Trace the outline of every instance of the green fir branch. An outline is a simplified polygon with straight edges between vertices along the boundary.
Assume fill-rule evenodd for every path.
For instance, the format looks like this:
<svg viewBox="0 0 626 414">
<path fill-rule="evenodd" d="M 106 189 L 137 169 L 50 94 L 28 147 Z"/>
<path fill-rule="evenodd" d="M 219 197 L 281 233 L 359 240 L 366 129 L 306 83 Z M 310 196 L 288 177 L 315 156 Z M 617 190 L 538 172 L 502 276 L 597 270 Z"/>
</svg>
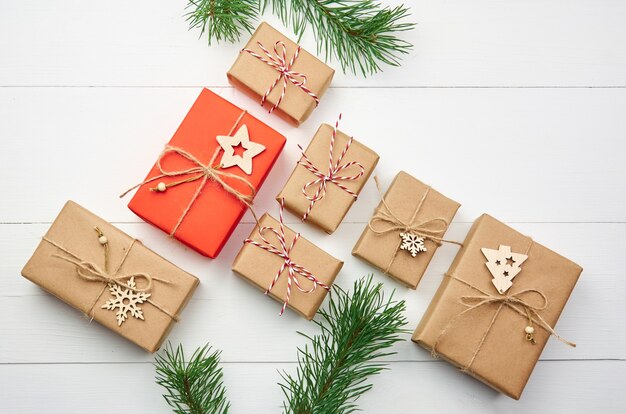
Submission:
<svg viewBox="0 0 626 414">
<path fill-rule="evenodd" d="M 338 60 L 344 73 L 349 71 L 355 74 L 359 71 L 365 76 L 381 71 L 381 64 L 400 66 L 400 57 L 410 51 L 412 44 L 397 37 L 399 32 L 411 30 L 416 24 L 402 21 L 410 15 L 409 9 L 403 5 L 395 7 L 384 7 L 372 0 L 263 0 L 263 9 L 270 4 L 274 13 L 280 17 L 283 23 L 291 27 L 300 39 L 306 29 L 310 26 L 317 41 L 317 53 L 323 55 L 327 61 L 334 57 Z"/>
<path fill-rule="evenodd" d="M 214 40 L 218 42 L 225 40 L 231 42 L 239 41 L 242 31 L 252 32 L 254 28 L 253 23 L 259 15 L 259 0 L 189 0 L 187 7 L 191 11 L 185 15 L 190 26 L 190 29 L 201 28 L 201 32 L 200 36 L 206 32 L 209 45 Z"/>
<path fill-rule="evenodd" d="M 279 384 L 285 396 L 284 412 L 288 414 L 333 414 L 350 413 L 358 410 L 355 401 L 364 393 L 372 388 L 369 378 L 385 369 L 385 365 L 377 360 L 396 353 L 387 350 L 401 340 L 400 334 L 408 332 L 402 328 L 407 322 L 403 314 L 405 310 L 405 301 L 395 302 L 391 296 L 385 298 L 381 283 L 374 284 L 370 276 L 356 281 L 351 294 L 335 286 L 327 310 L 320 310 L 321 321 L 314 321 L 322 331 L 318 335 L 310 336 L 301 333 L 310 343 L 303 348 L 298 348 L 298 367 L 294 376 L 282 372 L 283 382 Z"/>
<path fill-rule="evenodd" d="M 161 354 L 156 356 L 155 362 L 156 372 L 156 382 L 168 391 L 163 396 L 175 413 L 180 414 L 227 414 L 230 406 L 223 383 L 223 373 L 220 364 L 220 351 L 211 352 L 211 348 L 207 345 L 196 350 L 189 361 L 185 363 L 185 357 L 181 344 L 175 350 L 169 343 Z"/>
</svg>

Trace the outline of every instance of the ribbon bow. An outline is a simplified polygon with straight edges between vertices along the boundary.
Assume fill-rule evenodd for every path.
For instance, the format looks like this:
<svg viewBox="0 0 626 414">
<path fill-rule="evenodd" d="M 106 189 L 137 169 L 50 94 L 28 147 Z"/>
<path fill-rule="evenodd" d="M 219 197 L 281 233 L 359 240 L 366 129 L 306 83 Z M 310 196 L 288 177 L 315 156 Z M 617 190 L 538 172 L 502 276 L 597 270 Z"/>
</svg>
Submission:
<svg viewBox="0 0 626 414">
<path fill-rule="evenodd" d="M 329 291 L 330 287 L 317 279 L 312 273 L 302 266 L 292 261 L 290 254 L 293 248 L 300 236 L 300 233 L 296 233 L 290 243 L 287 244 L 283 220 L 284 200 L 281 198 L 279 214 L 279 229 L 265 226 L 259 228 L 258 232 L 262 242 L 262 244 L 252 239 L 246 239 L 243 243 L 249 243 L 278 256 L 284 260 L 274 278 L 264 293 L 269 294 L 285 269 L 288 269 L 287 290 L 285 299 L 279 315 L 283 314 L 290 300 L 292 283 L 299 291 L 306 294 L 313 292 L 319 286 Z M 267 231 L 273 233 L 276 237 L 279 243 L 279 247 L 274 246 L 263 234 Z M 304 289 L 300 283 L 298 276 L 302 276 L 314 283 L 310 289 Z"/>
<path fill-rule="evenodd" d="M 163 192 L 168 188 L 187 183 L 201 180 L 200 184 L 188 204 L 170 233 L 170 237 L 174 235 L 194 203 L 209 180 L 213 181 L 248 207 L 251 207 L 255 192 L 254 186 L 246 179 L 238 175 L 221 170 L 219 165 L 214 165 L 217 156 L 220 150 L 218 147 L 207 165 L 204 164 L 193 155 L 182 148 L 166 146 L 159 156 L 156 165 L 161 174 L 151 178 L 129 189 L 119 196 L 123 197 L 128 193 L 136 188 L 148 183 L 167 177 L 177 177 L 188 176 L 182 180 L 166 184 L 160 182 L 156 187 L 149 190 Z M 194 166 L 187 169 L 171 171 L 166 170 L 162 165 L 163 158 L 170 153 L 175 154 L 184 158 L 191 162 Z M 236 180 L 246 185 L 250 190 L 249 194 L 242 193 L 226 183 L 224 179 L 231 179 Z"/>
<path fill-rule="evenodd" d="M 274 69 L 279 72 L 279 76 L 274 80 L 261 99 L 261 105 L 264 105 L 269 95 L 281 79 L 283 80 L 283 86 L 281 94 L 276 103 L 268 110 L 270 114 L 278 107 L 285 96 L 288 82 L 298 87 L 314 99 L 316 106 L 319 104 L 319 99 L 316 94 L 305 86 L 307 79 L 306 75 L 292 70 L 291 68 L 300 53 L 301 47 L 298 45 L 291 59 L 287 62 L 287 49 L 283 41 L 277 41 L 273 46 L 274 54 L 267 50 L 260 41 L 256 43 L 266 56 L 264 57 L 249 49 L 245 48 L 241 50 L 246 52 L 265 63 Z"/>
<path fill-rule="evenodd" d="M 350 137 L 343 150 L 336 161 L 337 162 L 333 162 L 333 152 L 338 126 L 342 116 L 341 113 L 335 124 L 330 141 L 329 155 L 328 172 L 324 173 L 313 164 L 299 144 L 298 147 L 302 154 L 302 159 L 298 161 L 298 164 L 303 166 L 318 178 L 305 184 L 302 189 L 302 193 L 310 202 L 308 207 L 302 218 L 303 221 L 306 221 L 315 203 L 320 200 L 326 195 L 327 185 L 330 182 L 334 184 L 356 199 L 359 196 L 340 182 L 343 181 L 354 181 L 362 177 L 366 171 L 363 165 L 356 161 L 352 161 L 344 164 L 340 164 L 353 141 L 353 137 Z M 356 166 L 360 169 L 358 173 L 350 176 L 342 176 L 338 174 L 352 166 Z M 317 188 L 312 196 L 306 191 L 316 186 Z"/>
</svg>

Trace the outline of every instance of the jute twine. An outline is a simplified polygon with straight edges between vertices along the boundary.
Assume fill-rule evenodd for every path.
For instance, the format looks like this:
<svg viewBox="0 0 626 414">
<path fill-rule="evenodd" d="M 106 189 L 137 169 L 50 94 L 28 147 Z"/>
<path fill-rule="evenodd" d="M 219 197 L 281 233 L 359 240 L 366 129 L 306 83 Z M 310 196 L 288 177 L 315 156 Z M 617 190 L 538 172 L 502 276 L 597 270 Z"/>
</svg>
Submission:
<svg viewBox="0 0 626 414">
<path fill-rule="evenodd" d="M 375 183 L 381 198 L 382 205 L 376 209 L 375 213 L 368 223 L 368 228 L 376 234 L 380 234 L 408 232 L 432 241 L 439 246 L 444 242 L 462 246 L 462 243 L 450 240 L 443 239 L 442 237 L 450 223 L 443 217 L 438 217 L 422 221 L 417 221 L 417 217 L 431 189 L 430 185 L 418 203 L 412 215 L 408 221 L 402 220 L 389 206 L 383 194 L 378 177 L 374 177 Z M 388 273 L 400 249 L 399 248 L 402 242 L 402 238 L 399 238 L 397 245 L 391 258 L 387 266 L 383 269 L 384 273 Z"/>
<path fill-rule="evenodd" d="M 129 255 L 132 248 L 135 244 L 140 243 L 137 239 L 133 239 L 130 244 L 129 247 L 125 249 L 122 258 L 114 271 L 109 272 L 108 267 L 109 257 L 108 242 L 103 244 L 104 254 L 104 269 L 92 262 L 83 259 L 63 246 L 44 236 L 42 239 L 62 251 L 65 255 L 54 254 L 51 256 L 60 259 L 72 264 L 76 267 L 76 272 L 79 278 L 88 282 L 103 282 L 102 288 L 90 306 L 86 314 L 92 321 L 95 314 L 94 309 L 109 285 L 117 285 L 122 288 L 137 292 L 151 292 L 155 281 L 166 284 L 171 284 L 171 282 L 160 278 L 154 277 L 147 273 L 143 272 L 134 272 L 120 273 L 120 270 Z M 175 321 L 179 319 L 177 315 L 173 314 L 150 299 L 145 300 Z M 131 278 L 140 279 L 145 281 L 145 287 L 129 287 L 124 282 Z"/>
<path fill-rule="evenodd" d="M 462 367 L 463 371 L 469 372 L 502 310 L 507 307 L 524 318 L 540 327 L 566 345 L 576 348 L 576 344 L 559 336 L 546 320 L 541 316 L 540 312 L 548 308 L 549 302 L 545 294 L 535 288 L 525 289 L 511 294 L 495 295 L 480 288 L 467 281 L 447 272 L 445 276 L 464 284 L 480 294 L 462 296 L 458 301 L 467 308 L 449 320 L 436 338 L 431 350 L 432 357 L 438 358 L 437 348 L 441 341 L 449 332 L 458 320 L 467 314 L 486 305 L 497 305 L 496 310 L 471 357 L 468 363 Z M 539 304 L 531 304 L 529 296 L 535 294 L 540 300 Z M 531 242 L 525 254 L 528 255 L 534 243 L 531 238 Z"/>
<path fill-rule="evenodd" d="M 170 146 L 166 146 L 159 156 L 156 165 L 161 174 L 146 180 L 130 188 L 119 196 L 123 197 L 131 191 L 144 185 L 166 177 L 176 177 L 187 176 L 181 180 L 164 184 L 168 188 L 200 180 L 200 183 L 190 201 L 178 219 L 171 231 L 169 236 L 173 236 L 177 231 L 208 182 L 214 182 L 228 193 L 237 199 L 248 208 L 251 208 L 256 191 L 253 185 L 245 178 L 236 174 L 223 171 L 220 165 L 216 165 L 215 162 L 221 149 L 219 146 L 215 151 L 208 164 L 204 164 L 192 154 L 182 148 Z M 163 158 L 169 154 L 175 154 L 184 158 L 191 162 L 194 166 L 188 169 L 169 171 L 164 168 L 162 164 Z M 236 189 L 226 182 L 225 179 L 235 180 L 244 184 L 249 189 L 249 193 L 244 193 Z M 232 135 L 237 126 L 247 111 L 243 110 L 227 135 Z M 156 187 L 149 190 L 153 191 L 161 191 Z"/>
</svg>

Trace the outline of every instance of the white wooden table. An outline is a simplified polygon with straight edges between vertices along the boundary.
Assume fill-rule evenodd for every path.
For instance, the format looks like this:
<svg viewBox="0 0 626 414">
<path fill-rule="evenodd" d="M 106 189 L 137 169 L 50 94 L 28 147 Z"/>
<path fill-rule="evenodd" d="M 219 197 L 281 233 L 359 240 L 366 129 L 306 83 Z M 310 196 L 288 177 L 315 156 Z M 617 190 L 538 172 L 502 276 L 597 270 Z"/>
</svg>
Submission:
<svg viewBox="0 0 626 414">
<path fill-rule="evenodd" d="M 626 2 L 618 0 L 438 1 L 408 0 L 418 27 L 407 35 L 416 48 L 403 65 L 367 79 L 338 74 L 319 108 L 300 129 L 289 126 L 228 85 L 225 74 L 242 44 L 208 47 L 195 31 L 189 32 L 182 16 L 186 0 L 82 1 L 0 0 L 0 188 L 0 411 L 4 413 L 110 413 L 170 413 L 154 380 L 153 357 L 97 325 L 20 277 L 20 270 L 66 199 L 75 200 L 145 242 L 150 247 L 201 279 L 200 287 L 169 338 L 175 343 L 182 342 L 189 351 L 207 342 L 222 350 L 225 378 L 233 413 L 276 413 L 280 411 L 279 370 L 295 370 L 296 347 L 304 342 L 295 330 L 314 332 L 314 326 L 290 312 L 278 318 L 279 306 L 229 271 L 231 262 L 253 223 L 247 215 L 217 260 L 208 260 L 176 243 L 132 214 L 117 194 L 142 179 L 204 85 L 249 111 L 289 137 L 287 147 L 257 198 L 258 210 L 276 212 L 275 197 L 298 158 L 296 144 L 306 144 L 321 122 L 333 122 L 340 111 L 344 113 L 342 128 L 377 150 L 382 155 L 377 172 L 385 184 L 402 168 L 463 204 L 447 236 L 461 240 L 476 217 L 486 211 L 582 265 L 585 269 L 556 329 L 579 346 L 573 350 L 551 339 L 520 402 L 506 398 L 431 356 L 406 339 L 389 360 L 390 370 L 374 379 L 374 389 L 359 402 L 365 413 L 475 413 L 624 412 L 626 408 L 626 281 L 624 251 L 626 227 Z M 372 269 L 349 254 L 378 200 L 374 185 L 370 181 L 337 233 L 329 237 L 287 215 L 289 224 L 347 263 L 337 281 L 344 288 Z M 377 272 L 375 278 L 406 301 L 410 330 L 416 326 L 457 249 L 446 245 L 439 250 L 417 291 L 407 290 Z M 313 39 L 305 38 L 303 45 L 313 51 Z"/>
</svg>

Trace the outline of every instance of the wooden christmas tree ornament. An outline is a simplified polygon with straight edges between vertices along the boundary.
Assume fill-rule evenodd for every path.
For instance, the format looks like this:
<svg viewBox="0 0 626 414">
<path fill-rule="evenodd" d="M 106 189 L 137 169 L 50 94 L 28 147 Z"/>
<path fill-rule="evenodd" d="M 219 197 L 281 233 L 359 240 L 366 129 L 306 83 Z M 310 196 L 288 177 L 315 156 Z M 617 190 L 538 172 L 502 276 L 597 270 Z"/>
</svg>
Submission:
<svg viewBox="0 0 626 414">
<path fill-rule="evenodd" d="M 487 259 L 486 265 L 493 277 L 492 282 L 500 294 L 504 294 L 512 285 L 513 278 L 522 270 L 520 266 L 528 257 L 527 255 L 511 252 L 511 246 L 500 245 L 498 250 L 483 248 L 481 250 L 483 254 Z"/>
</svg>

